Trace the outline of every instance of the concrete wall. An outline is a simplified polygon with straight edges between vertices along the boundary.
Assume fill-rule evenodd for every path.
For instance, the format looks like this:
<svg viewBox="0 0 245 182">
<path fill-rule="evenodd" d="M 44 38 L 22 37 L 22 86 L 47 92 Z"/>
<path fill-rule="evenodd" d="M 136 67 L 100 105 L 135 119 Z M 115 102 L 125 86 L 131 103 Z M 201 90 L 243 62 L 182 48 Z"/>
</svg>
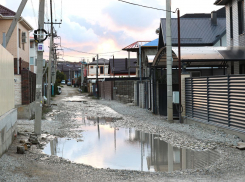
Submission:
<svg viewBox="0 0 245 182">
<path fill-rule="evenodd" d="M 16 106 L 17 110 L 17 118 L 20 119 L 32 119 L 34 117 L 35 113 L 35 102 L 33 102 L 28 105 L 24 105 Z"/>
<path fill-rule="evenodd" d="M 13 109 L 8 112 L 0 116 L 0 157 L 1 157 L 3 153 L 7 151 L 12 142 L 14 138 L 14 135 L 17 134 L 17 110 L 15 109 Z"/>
<path fill-rule="evenodd" d="M 15 106 L 21 105 L 22 103 L 22 99 L 21 84 L 21 75 L 14 75 L 14 81 L 15 97 Z"/>
</svg>

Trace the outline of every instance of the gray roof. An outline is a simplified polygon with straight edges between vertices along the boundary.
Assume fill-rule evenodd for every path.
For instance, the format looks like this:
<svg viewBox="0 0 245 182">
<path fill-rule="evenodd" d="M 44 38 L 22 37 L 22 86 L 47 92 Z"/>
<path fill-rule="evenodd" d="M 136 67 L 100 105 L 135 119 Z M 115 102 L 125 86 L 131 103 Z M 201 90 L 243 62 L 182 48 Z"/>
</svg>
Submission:
<svg viewBox="0 0 245 182">
<path fill-rule="evenodd" d="M 211 13 L 196 13 L 192 14 L 186 14 L 180 17 L 183 18 L 209 18 L 211 17 Z M 216 11 L 218 19 L 219 18 L 226 18 L 226 11 L 225 7 L 222 8 Z"/>
<path fill-rule="evenodd" d="M 126 73 L 128 73 L 128 70 L 126 68 L 126 62 L 125 60 L 127 59 L 114 59 L 115 74 Z M 110 59 L 109 62 L 109 74 L 112 69 L 113 67 L 113 59 Z M 135 66 L 135 62 L 137 62 L 137 59 L 130 59 L 130 66 Z M 136 68 L 130 68 L 130 73 L 134 73 L 136 72 Z M 113 71 L 112 72 L 113 74 Z"/>
<path fill-rule="evenodd" d="M 211 24 L 211 18 L 181 18 L 180 21 L 181 43 L 182 46 L 213 46 L 226 32 L 226 18 L 217 18 L 217 24 L 216 26 Z M 177 19 L 175 18 L 176 19 L 172 19 L 172 42 L 173 46 L 176 46 L 178 42 L 178 30 Z M 166 40 L 166 19 L 162 17 L 161 22 L 161 28 L 163 37 L 163 39 Z M 163 43 L 159 45 L 165 45 L 165 40 Z"/>
<path fill-rule="evenodd" d="M 81 67 L 81 64 L 78 62 L 58 62 L 57 65 L 57 69 L 60 71 L 68 71 L 70 70 L 75 71 L 79 71 Z"/>
<path fill-rule="evenodd" d="M 105 65 L 103 64 L 108 65 L 109 64 L 109 60 L 102 58 L 100 59 L 98 59 L 98 65 Z M 87 64 L 89 65 L 97 65 L 97 60 L 94 61 L 90 63 Z"/>
</svg>

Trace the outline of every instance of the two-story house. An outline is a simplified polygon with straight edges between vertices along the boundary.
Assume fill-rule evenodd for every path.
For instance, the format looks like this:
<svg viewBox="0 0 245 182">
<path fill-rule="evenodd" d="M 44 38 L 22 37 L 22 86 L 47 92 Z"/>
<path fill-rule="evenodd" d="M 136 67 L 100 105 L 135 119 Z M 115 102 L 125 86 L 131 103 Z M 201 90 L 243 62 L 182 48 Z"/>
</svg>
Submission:
<svg viewBox="0 0 245 182">
<path fill-rule="evenodd" d="M 14 57 L 15 73 L 16 74 L 20 74 L 22 69 L 25 68 L 29 69 L 29 55 L 30 49 L 29 51 L 30 44 L 29 35 L 30 33 L 33 29 L 31 25 L 22 17 L 21 17 L 18 22 L 15 28 L 8 44 L 6 48 Z M 3 40 L 3 34 L 5 34 L 6 35 L 13 20 L 16 13 L 13 11 L 1 5 L 0 6 L 0 41 L 2 44 Z"/>
<path fill-rule="evenodd" d="M 244 47 L 245 45 L 245 30 L 244 32 L 245 26 L 244 16 L 245 12 L 244 5 L 244 0 L 216 0 L 214 4 L 217 5 L 221 5 L 225 6 L 226 12 L 226 19 L 227 39 L 227 46 L 230 47 Z M 230 63 L 229 62 L 230 66 L 229 73 L 232 74 L 244 74 L 245 72 L 245 64 L 240 61 L 235 61 Z"/>
</svg>

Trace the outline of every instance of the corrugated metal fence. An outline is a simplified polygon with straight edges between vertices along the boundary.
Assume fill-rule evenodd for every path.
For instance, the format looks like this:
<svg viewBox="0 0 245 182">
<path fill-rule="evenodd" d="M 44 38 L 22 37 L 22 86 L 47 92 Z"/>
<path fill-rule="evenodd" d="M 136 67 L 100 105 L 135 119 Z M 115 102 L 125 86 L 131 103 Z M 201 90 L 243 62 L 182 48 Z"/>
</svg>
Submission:
<svg viewBox="0 0 245 182">
<path fill-rule="evenodd" d="M 14 100 L 14 59 L 12 55 L 4 48 L 0 45 L 0 116 L 14 108 L 15 101 Z"/>
<path fill-rule="evenodd" d="M 186 116 L 199 119 L 218 124 L 228 127 L 245 130 L 245 75 L 229 75 L 227 76 L 201 77 L 199 78 L 186 78 L 185 86 L 186 90 Z"/>
</svg>

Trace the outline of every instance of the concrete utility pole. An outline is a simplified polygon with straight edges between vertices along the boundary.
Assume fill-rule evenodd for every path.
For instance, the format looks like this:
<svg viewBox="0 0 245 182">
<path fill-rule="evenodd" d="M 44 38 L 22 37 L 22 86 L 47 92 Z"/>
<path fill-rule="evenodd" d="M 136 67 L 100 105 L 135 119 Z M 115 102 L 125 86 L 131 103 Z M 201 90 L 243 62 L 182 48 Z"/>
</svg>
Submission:
<svg viewBox="0 0 245 182">
<path fill-rule="evenodd" d="M 167 59 L 167 112 L 168 120 L 169 122 L 173 122 L 173 100 L 172 83 L 172 60 L 173 62 L 172 55 L 172 42 L 171 25 L 171 0 L 166 0 L 166 38 Z"/>
<path fill-rule="evenodd" d="M 128 50 L 128 77 L 130 77 L 130 65 L 131 67 L 130 62 L 131 64 L 130 59 L 130 52 Z"/>
<path fill-rule="evenodd" d="M 6 40 L 5 37 L 2 39 L 6 41 L 5 42 L 3 41 L 3 47 L 5 47 L 6 48 L 8 44 L 14 30 L 18 22 L 20 17 L 27 2 L 27 0 L 22 0 L 22 1 L 19 7 L 13 20 L 8 31 L 6 35 Z"/>
<path fill-rule="evenodd" d="M 83 89 L 84 77 L 84 68 L 83 63 L 82 61 L 81 70 L 81 89 Z"/>
<path fill-rule="evenodd" d="M 97 95 L 97 99 L 99 99 L 99 91 L 98 78 L 98 53 L 97 55 L 97 61 L 96 74 L 96 83 Z"/>
<path fill-rule="evenodd" d="M 142 80 L 142 73 L 141 70 L 142 72 L 142 67 L 141 54 L 141 45 L 139 45 L 139 67 L 140 81 L 141 84 Z"/>
<path fill-rule="evenodd" d="M 50 105 L 51 97 L 51 74 L 52 72 L 51 65 L 53 58 L 53 21 L 52 17 L 53 19 L 52 14 L 52 0 L 50 0 L 50 4 L 51 18 L 51 30 L 50 45 L 49 56 L 48 71 L 48 82 L 47 97 L 47 104 Z"/>
<path fill-rule="evenodd" d="M 34 130 L 35 134 L 40 135 L 41 133 L 41 126 L 42 108 L 42 93 L 43 69 L 43 52 L 40 52 L 40 50 L 37 54 L 37 65 L 36 84 L 36 100 L 35 115 L 35 119 Z M 39 13 L 39 19 L 38 28 L 40 29 L 44 29 L 44 14 L 45 4 L 45 0 L 40 0 Z"/>
</svg>

